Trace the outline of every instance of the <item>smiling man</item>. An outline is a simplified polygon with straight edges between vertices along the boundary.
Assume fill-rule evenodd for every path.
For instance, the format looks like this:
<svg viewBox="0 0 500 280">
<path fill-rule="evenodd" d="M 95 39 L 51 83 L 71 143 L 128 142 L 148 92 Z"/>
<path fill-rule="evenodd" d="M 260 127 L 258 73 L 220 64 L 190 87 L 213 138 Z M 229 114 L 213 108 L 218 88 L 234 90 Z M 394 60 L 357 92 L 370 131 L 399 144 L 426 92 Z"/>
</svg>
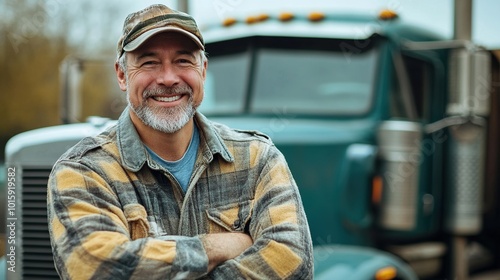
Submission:
<svg viewBox="0 0 500 280">
<path fill-rule="evenodd" d="M 117 50 L 118 57 L 115 67 L 120 88 L 126 92 L 129 105 L 114 127 L 95 137 L 84 139 L 60 158 L 54 167 L 48 185 L 48 207 L 49 225 L 55 265 L 62 279 L 311 279 L 313 270 L 311 237 L 298 190 L 284 158 L 268 137 L 257 132 L 235 130 L 208 120 L 196 110 L 203 99 L 203 87 L 208 63 L 205 55 L 203 38 L 193 18 L 162 5 L 154 5 L 127 16 Z"/>
</svg>

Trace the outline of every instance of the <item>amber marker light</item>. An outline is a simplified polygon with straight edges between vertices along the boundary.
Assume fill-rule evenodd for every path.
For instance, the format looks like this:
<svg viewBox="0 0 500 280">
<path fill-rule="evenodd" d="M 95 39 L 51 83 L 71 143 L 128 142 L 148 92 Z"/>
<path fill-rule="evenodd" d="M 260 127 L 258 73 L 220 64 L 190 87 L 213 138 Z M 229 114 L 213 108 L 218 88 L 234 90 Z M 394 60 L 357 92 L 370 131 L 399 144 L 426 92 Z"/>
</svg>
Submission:
<svg viewBox="0 0 500 280">
<path fill-rule="evenodd" d="M 388 280 L 395 279 L 397 275 L 397 271 L 396 268 L 392 267 L 385 267 L 378 270 L 375 275 L 375 280 Z"/>
<path fill-rule="evenodd" d="M 382 177 L 377 175 L 377 176 L 374 177 L 372 181 L 372 202 L 376 205 L 380 204 L 380 203 L 382 199 L 383 186 L 383 182 Z"/>
<path fill-rule="evenodd" d="M 398 15 L 395 11 L 388 9 L 383 9 L 379 14 L 379 19 L 384 20 L 392 20 L 397 18 L 398 16 Z"/>
<path fill-rule="evenodd" d="M 256 16 L 248 16 L 245 21 L 248 24 L 253 24 L 259 22 L 259 18 Z"/>
<path fill-rule="evenodd" d="M 228 18 L 224 20 L 222 24 L 224 25 L 222 26 L 228 27 L 233 25 L 238 21 L 234 18 Z"/>
<path fill-rule="evenodd" d="M 259 22 L 265 21 L 269 19 L 269 15 L 267 14 L 262 14 L 257 17 L 257 18 Z"/>
<path fill-rule="evenodd" d="M 308 17 L 310 21 L 315 22 L 322 21 L 325 17 L 324 13 L 318 12 L 313 12 L 311 13 L 310 13 Z"/>
<path fill-rule="evenodd" d="M 290 21 L 294 19 L 294 14 L 288 12 L 284 12 L 279 15 L 279 20 L 283 22 L 285 22 Z"/>
</svg>

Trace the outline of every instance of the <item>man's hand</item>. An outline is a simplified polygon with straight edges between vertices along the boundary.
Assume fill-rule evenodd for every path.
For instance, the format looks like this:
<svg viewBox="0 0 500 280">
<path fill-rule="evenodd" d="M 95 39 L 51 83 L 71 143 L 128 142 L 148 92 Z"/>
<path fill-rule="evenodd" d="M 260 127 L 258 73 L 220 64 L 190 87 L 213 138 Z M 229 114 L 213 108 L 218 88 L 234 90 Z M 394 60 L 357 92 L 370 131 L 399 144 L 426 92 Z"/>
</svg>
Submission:
<svg viewBox="0 0 500 280">
<path fill-rule="evenodd" d="M 232 259 L 238 256 L 253 244 L 253 240 L 249 235 L 242 233 L 218 233 L 214 234 L 208 234 L 202 237 L 202 241 L 209 260 L 208 270 L 209 272 L 215 268 L 218 265 L 230 259 Z"/>
</svg>

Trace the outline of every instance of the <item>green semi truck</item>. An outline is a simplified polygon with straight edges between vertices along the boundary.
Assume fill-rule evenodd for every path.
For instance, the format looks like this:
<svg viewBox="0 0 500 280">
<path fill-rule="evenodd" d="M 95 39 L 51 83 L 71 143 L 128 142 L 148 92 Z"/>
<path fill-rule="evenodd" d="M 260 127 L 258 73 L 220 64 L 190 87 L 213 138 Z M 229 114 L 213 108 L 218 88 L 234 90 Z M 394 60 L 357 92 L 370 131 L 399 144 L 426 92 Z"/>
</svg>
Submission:
<svg viewBox="0 0 500 280">
<path fill-rule="evenodd" d="M 482 48 L 467 39 L 445 40 L 426 30 L 406 24 L 394 11 L 384 10 L 380 14 L 368 16 L 320 12 L 272 13 L 242 18 L 232 18 L 203 27 L 209 61 L 204 102 L 199 110 L 212 119 L 236 128 L 259 130 L 269 135 L 285 156 L 301 192 L 315 248 L 315 279 L 465 279 L 500 270 L 500 191 L 498 136 L 499 112 L 499 53 Z M 6 237 L 16 236 L 17 243 L 7 246 L 7 279 L 56 279 L 47 229 L 46 210 L 46 184 L 52 165 L 65 150 L 84 137 L 96 134 L 113 124 L 112 120 L 94 117 L 85 123 L 68 124 L 25 132 L 11 139 L 6 147 L 8 188 Z M 9 272 L 13 263 L 17 272 Z"/>
</svg>

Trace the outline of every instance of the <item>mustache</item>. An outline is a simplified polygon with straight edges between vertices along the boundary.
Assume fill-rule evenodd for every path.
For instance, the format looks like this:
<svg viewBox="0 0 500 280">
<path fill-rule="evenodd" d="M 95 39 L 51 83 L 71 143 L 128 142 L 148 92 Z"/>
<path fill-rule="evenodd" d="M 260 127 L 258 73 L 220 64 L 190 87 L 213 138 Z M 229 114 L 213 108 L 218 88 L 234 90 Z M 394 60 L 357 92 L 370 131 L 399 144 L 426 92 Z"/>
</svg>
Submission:
<svg viewBox="0 0 500 280">
<path fill-rule="evenodd" d="M 180 85 L 171 87 L 164 86 L 160 86 L 153 88 L 151 88 L 144 90 L 143 94 L 143 98 L 148 98 L 153 96 L 164 95 L 185 94 L 189 94 L 190 96 L 194 93 L 193 92 L 192 88 L 187 85 Z"/>
</svg>

